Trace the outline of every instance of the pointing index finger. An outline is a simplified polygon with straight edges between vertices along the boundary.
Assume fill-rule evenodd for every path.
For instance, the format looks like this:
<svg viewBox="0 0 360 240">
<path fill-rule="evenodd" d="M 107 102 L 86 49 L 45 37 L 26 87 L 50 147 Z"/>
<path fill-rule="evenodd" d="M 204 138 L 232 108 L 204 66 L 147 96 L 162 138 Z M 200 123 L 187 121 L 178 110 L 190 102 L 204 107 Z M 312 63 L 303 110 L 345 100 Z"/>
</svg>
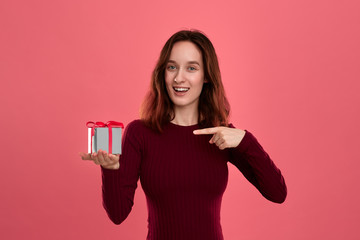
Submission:
<svg viewBox="0 0 360 240">
<path fill-rule="evenodd" d="M 211 134 L 213 134 L 217 133 L 217 132 L 219 129 L 219 127 L 213 127 L 211 128 L 207 128 L 195 130 L 192 132 L 196 135 Z"/>
</svg>

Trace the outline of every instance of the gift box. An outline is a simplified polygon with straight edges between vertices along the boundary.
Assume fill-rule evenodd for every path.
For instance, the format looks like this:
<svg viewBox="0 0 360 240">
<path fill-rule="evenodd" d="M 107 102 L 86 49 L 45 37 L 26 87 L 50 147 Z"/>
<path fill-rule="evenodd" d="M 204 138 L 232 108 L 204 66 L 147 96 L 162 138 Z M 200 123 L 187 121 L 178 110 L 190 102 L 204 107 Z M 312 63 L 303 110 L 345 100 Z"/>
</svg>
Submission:
<svg viewBox="0 0 360 240">
<path fill-rule="evenodd" d="M 107 123 L 99 122 L 90 122 L 90 121 L 85 124 L 88 128 L 88 153 L 96 152 L 100 149 L 105 151 L 110 154 L 121 154 L 121 148 L 122 130 L 124 126 L 121 122 L 109 121 Z"/>
</svg>

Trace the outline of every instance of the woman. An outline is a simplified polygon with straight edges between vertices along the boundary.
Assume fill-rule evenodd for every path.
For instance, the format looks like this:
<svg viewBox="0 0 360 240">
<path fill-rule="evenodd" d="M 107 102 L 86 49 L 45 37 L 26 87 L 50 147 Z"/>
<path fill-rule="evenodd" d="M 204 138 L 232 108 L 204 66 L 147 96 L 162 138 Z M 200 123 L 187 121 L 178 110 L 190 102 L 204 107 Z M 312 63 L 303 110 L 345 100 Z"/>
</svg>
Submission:
<svg viewBox="0 0 360 240">
<path fill-rule="evenodd" d="M 148 215 L 148 240 L 203 239 L 223 239 L 220 217 L 221 200 L 227 185 L 228 177 L 227 162 L 233 163 L 266 199 L 281 204 L 286 198 L 287 190 L 283 176 L 253 135 L 248 131 L 238 129 L 228 123 L 229 105 L 224 92 L 217 57 L 212 44 L 206 36 L 198 31 L 181 31 L 176 33 L 166 42 L 152 75 L 151 88 L 141 108 L 141 120 L 135 120 L 128 125 L 125 131 L 123 141 L 123 154 L 119 157 L 100 150 L 92 155 L 81 153 L 83 160 L 91 160 L 96 164 L 101 166 L 102 173 L 103 205 L 110 219 L 116 224 L 122 223 L 131 211 L 139 177 L 147 199 Z"/>
</svg>

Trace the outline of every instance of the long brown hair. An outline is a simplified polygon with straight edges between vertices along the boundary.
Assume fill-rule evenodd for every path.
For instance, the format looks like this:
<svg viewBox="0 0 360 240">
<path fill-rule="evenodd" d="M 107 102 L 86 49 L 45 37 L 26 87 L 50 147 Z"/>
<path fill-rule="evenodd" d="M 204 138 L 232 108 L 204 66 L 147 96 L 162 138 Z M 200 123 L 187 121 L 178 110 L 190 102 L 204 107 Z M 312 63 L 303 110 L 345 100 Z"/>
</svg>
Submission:
<svg viewBox="0 0 360 240">
<path fill-rule="evenodd" d="M 161 132 L 163 126 L 171 121 L 174 116 L 173 111 L 173 104 L 167 92 L 165 82 L 165 71 L 174 43 L 181 41 L 189 41 L 195 44 L 201 50 L 204 67 L 204 79 L 208 81 L 204 83 L 202 91 L 200 95 L 198 108 L 199 112 L 199 116 L 198 123 L 200 127 L 228 126 L 228 118 L 230 110 L 230 106 L 226 97 L 221 78 L 217 55 L 211 41 L 201 32 L 197 30 L 182 30 L 172 35 L 165 44 L 161 52 L 157 63 L 152 73 L 150 89 L 145 98 L 140 109 L 140 117 L 146 125 L 155 130 Z"/>
</svg>

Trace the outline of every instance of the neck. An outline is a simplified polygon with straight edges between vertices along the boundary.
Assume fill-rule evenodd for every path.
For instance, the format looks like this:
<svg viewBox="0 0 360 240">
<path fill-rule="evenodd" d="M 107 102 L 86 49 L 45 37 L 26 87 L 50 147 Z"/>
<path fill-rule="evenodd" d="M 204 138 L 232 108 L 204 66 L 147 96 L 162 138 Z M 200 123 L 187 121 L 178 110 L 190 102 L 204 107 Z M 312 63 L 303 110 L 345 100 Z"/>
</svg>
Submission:
<svg viewBox="0 0 360 240">
<path fill-rule="evenodd" d="M 185 126 L 189 126 L 194 125 L 198 123 L 198 109 L 193 107 L 192 108 L 188 107 L 175 107 L 174 110 L 175 117 L 174 118 L 171 122 L 177 125 Z"/>
</svg>

